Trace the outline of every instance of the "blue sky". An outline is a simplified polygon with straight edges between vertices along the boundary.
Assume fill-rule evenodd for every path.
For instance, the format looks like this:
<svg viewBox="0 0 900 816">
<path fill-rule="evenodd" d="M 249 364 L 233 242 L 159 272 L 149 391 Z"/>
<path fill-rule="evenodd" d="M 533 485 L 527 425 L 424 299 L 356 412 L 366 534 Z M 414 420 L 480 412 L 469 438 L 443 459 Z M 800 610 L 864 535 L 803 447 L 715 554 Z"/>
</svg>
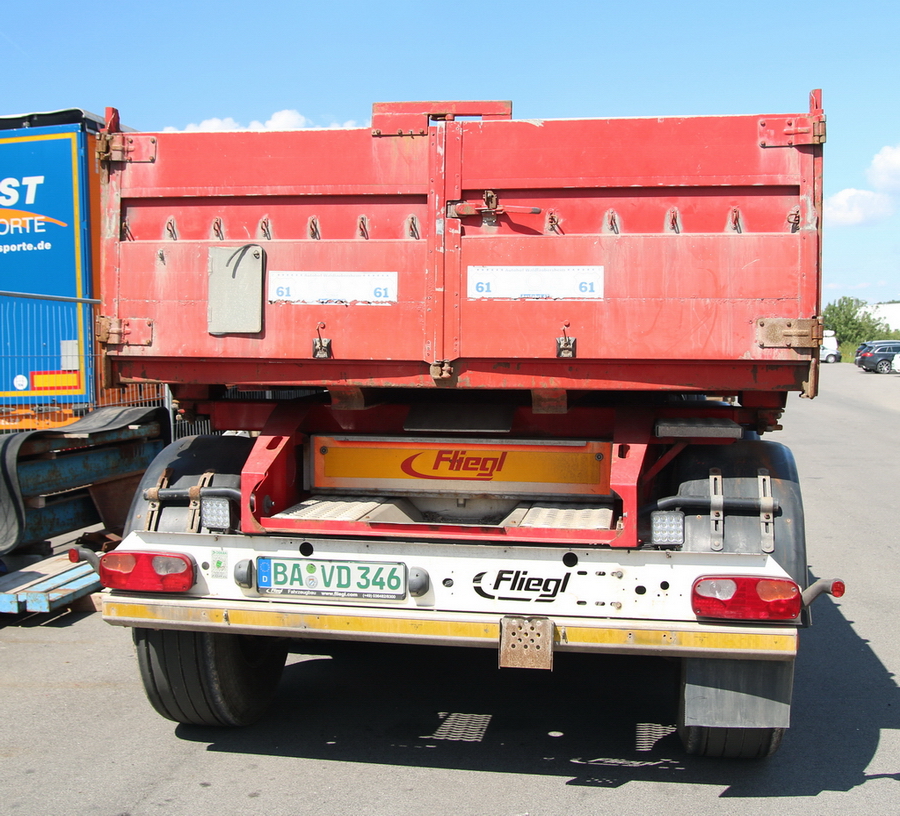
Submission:
<svg viewBox="0 0 900 816">
<path fill-rule="evenodd" d="M 373 102 L 430 99 L 511 99 L 516 118 L 603 117 L 806 112 L 808 91 L 822 87 L 827 117 L 824 303 L 846 294 L 874 302 L 900 297 L 900 2 L 857 0 L 852 3 L 745 3 L 645 0 L 616 3 L 585 0 L 498 0 L 437 3 L 426 0 L 287 0 L 89 4 L 60 0 L 5 1 L 0 19 L 0 47 L 6 67 L 0 93 L 0 115 L 79 106 L 101 114 L 106 106 L 119 107 L 124 123 L 141 130 L 184 129 L 190 126 L 258 127 L 366 125 Z"/>
</svg>

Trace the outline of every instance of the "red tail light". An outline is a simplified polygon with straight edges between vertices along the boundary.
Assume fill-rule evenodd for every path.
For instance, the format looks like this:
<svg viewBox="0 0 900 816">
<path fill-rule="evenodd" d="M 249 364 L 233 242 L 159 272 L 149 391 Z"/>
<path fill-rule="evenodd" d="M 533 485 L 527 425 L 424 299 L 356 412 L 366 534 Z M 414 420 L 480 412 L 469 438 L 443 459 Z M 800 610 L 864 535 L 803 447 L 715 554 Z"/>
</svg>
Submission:
<svg viewBox="0 0 900 816">
<path fill-rule="evenodd" d="M 702 617 L 742 620 L 792 620 L 799 616 L 802 606 L 802 598 L 799 586 L 791 579 L 742 576 L 707 576 L 696 580 L 692 588 L 692 607 L 695 614 Z"/>
<path fill-rule="evenodd" d="M 99 572 L 101 583 L 107 588 L 141 591 L 175 593 L 187 592 L 195 583 L 195 565 L 190 556 L 174 553 L 122 551 L 116 550 L 102 555 L 99 564 Z"/>
<path fill-rule="evenodd" d="M 860 357 L 869 357 L 874 356 L 872 352 L 864 352 L 860 354 Z"/>
</svg>

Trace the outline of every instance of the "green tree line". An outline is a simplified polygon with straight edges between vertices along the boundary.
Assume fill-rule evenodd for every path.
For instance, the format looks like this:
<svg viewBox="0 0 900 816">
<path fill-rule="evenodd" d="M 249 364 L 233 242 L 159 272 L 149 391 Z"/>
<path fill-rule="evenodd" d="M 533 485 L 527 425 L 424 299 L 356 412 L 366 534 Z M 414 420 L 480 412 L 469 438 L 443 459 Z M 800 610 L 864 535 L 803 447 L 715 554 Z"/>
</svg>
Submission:
<svg viewBox="0 0 900 816">
<path fill-rule="evenodd" d="M 867 308 L 867 302 L 860 299 L 845 296 L 827 305 L 823 311 L 824 329 L 833 330 L 842 346 L 846 344 L 854 348 L 864 341 L 887 339 L 900 339 L 900 331 L 891 330 L 885 321 L 873 315 Z"/>
</svg>

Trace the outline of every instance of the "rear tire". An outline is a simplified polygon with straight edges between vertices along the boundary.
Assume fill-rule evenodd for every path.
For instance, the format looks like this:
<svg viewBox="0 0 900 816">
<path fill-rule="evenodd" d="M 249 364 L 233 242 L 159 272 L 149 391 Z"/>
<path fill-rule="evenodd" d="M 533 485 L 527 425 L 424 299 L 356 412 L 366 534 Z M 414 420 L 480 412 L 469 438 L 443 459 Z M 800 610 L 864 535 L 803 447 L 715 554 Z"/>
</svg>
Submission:
<svg viewBox="0 0 900 816">
<path fill-rule="evenodd" d="M 891 361 L 887 360 L 880 360 L 875 367 L 876 372 L 880 374 L 885 374 L 890 373 L 892 369 L 892 365 Z"/>
<path fill-rule="evenodd" d="M 133 632 L 141 678 L 149 701 L 161 716 L 179 723 L 209 726 L 244 726 L 257 721 L 267 709 L 273 698 L 286 661 L 287 648 L 283 641 L 270 637 L 144 629 L 136 628 Z"/>
<path fill-rule="evenodd" d="M 762 759 L 775 753 L 780 745 L 785 729 L 781 728 L 725 728 L 701 726 L 681 726 L 679 730 L 679 735 L 688 754 L 714 758 L 751 759 Z"/>
</svg>

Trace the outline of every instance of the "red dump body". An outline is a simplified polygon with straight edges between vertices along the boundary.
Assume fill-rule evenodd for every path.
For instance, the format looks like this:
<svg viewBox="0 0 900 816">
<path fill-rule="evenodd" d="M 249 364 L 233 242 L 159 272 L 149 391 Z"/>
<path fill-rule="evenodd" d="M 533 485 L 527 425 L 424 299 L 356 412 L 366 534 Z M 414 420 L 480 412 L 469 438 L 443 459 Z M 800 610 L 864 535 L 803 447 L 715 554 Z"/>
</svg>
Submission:
<svg viewBox="0 0 900 816">
<path fill-rule="evenodd" d="M 743 404 L 782 405 L 781 391 L 814 392 L 819 347 L 821 164 L 824 119 L 819 92 L 812 93 L 810 112 L 774 115 L 573 120 L 512 120 L 508 102 L 376 104 L 371 127 L 365 129 L 206 133 L 108 133 L 101 332 L 113 376 L 121 381 L 162 381 L 181 386 L 180 396 L 205 398 L 204 384 L 261 387 L 321 385 L 351 406 L 370 388 L 528 389 L 536 403 L 551 406 L 573 390 L 662 390 L 743 395 Z"/>
</svg>

